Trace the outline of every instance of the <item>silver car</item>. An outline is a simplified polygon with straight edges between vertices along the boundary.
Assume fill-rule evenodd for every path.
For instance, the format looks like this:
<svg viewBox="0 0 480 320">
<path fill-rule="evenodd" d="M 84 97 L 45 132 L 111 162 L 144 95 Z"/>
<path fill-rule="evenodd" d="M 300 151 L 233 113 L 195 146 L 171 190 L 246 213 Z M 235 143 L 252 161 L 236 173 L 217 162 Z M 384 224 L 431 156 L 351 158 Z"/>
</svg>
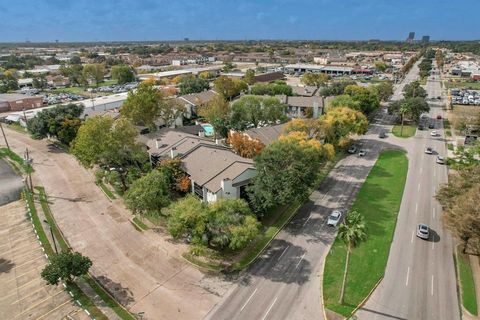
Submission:
<svg viewBox="0 0 480 320">
<path fill-rule="evenodd" d="M 429 228 L 427 225 L 423 224 L 419 224 L 417 230 L 417 237 L 421 238 L 422 239 L 428 240 L 429 238 Z"/>
<path fill-rule="evenodd" d="M 337 226 L 340 220 L 341 216 L 341 212 L 338 210 L 334 210 L 330 215 L 328 218 L 327 223 L 328 226 Z"/>
<path fill-rule="evenodd" d="M 436 163 L 444 165 L 442 164 L 445 164 L 445 158 L 442 156 L 437 156 L 436 161 Z"/>
</svg>

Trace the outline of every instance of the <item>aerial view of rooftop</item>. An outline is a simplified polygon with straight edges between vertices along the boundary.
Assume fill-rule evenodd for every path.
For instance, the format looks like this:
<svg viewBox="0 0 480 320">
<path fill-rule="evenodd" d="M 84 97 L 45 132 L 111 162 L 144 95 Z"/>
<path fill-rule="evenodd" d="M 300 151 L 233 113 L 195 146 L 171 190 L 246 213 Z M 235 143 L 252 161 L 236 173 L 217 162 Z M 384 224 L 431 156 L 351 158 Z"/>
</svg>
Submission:
<svg viewBox="0 0 480 320">
<path fill-rule="evenodd" d="M 363 0 L 239 0 L 152 0 L 14 1 L 0 0 L 0 277 L 0 320 L 480 320 L 480 34 L 478 26 L 479 0 Z"/>
</svg>

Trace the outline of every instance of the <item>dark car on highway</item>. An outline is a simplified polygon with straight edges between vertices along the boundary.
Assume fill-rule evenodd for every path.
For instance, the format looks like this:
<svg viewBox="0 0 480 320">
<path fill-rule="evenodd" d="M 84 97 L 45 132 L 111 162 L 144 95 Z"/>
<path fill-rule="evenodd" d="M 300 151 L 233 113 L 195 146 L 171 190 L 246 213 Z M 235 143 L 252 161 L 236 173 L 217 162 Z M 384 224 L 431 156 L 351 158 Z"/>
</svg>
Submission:
<svg viewBox="0 0 480 320">
<path fill-rule="evenodd" d="M 385 131 L 381 131 L 379 134 L 379 138 L 383 138 L 382 139 L 387 137 L 386 134 L 386 132 Z"/>
</svg>

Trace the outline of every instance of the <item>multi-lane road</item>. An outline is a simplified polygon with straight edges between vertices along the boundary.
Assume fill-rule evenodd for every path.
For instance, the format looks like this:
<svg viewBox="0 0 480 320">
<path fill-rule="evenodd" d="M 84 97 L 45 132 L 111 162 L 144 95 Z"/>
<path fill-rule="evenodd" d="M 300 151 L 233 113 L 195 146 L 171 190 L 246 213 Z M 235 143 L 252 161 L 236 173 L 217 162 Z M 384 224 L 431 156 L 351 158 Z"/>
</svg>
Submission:
<svg viewBox="0 0 480 320">
<path fill-rule="evenodd" d="M 441 217 L 442 209 L 434 197 L 440 184 L 447 182 L 447 166 L 437 164 L 435 160 L 437 155 L 446 155 L 446 150 L 442 121 L 436 117 L 443 114 L 440 101 L 432 104 L 428 120 L 434 123 L 439 136 L 433 138 L 430 134 L 431 130 L 417 131 L 416 136 L 404 142 L 404 147 L 408 150 L 409 168 L 406 185 L 384 279 L 364 306 L 357 314 L 359 319 L 440 319 L 451 320 L 460 319 L 454 265 L 452 253 L 452 240 L 449 234 L 442 226 Z M 430 99 L 443 95 L 438 76 L 430 76 L 427 82 L 426 89 Z M 428 224 L 431 228 L 431 235 L 428 241 L 417 238 L 415 232 L 419 223 Z M 424 149 L 431 146 L 435 151 L 433 155 L 425 154 Z"/>
</svg>

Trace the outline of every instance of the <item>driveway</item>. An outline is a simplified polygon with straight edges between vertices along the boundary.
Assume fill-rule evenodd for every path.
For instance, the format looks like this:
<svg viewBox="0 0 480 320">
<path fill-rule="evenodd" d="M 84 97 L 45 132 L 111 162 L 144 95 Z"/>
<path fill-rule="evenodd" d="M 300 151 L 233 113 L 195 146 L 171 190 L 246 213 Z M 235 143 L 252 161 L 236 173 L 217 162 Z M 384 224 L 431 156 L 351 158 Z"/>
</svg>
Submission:
<svg viewBox="0 0 480 320">
<path fill-rule="evenodd" d="M 113 295 L 133 312 L 145 312 L 143 319 L 200 319 L 215 304 L 229 285 L 216 278 L 207 276 L 180 258 L 181 252 L 186 249 L 185 245 L 172 243 L 163 235 L 157 234 L 153 231 L 137 232 L 128 219 L 130 215 L 120 200 L 111 203 L 95 184 L 93 174 L 79 165 L 73 157 L 50 145 L 45 141 L 32 140 L 26 135 L 7 129 L 6 133 L 13 151 L 21 154 L 26 145 L 29 148 L 35 169 L 34 184 L 42 184 L 46 189 L 54 216 L 73 249 L 91 258 L 93 262 L 92 272 L 109 290 Z"/>
</svg>

